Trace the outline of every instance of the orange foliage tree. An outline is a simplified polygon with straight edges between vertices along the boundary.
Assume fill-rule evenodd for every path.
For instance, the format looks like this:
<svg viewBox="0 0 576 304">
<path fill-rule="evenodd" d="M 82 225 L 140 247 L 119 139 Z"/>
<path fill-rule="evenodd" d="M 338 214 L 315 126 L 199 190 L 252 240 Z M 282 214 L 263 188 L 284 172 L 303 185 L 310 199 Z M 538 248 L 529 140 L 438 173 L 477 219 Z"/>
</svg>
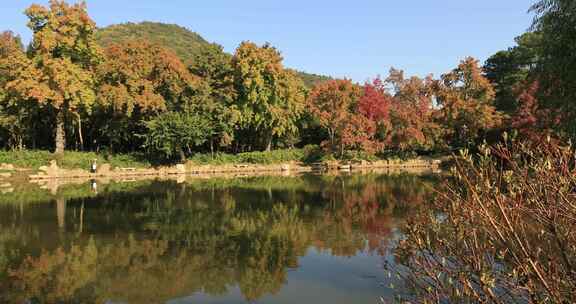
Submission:
<svg viewBox="0 0 576 304">
<path fill-rule="evenodd" d="M 109 140 L 111 146 L 121 144 L 125 145 L 130 143 L 142 120 L 146 120 L 153 115 L 170 110 L 178 110 L 187 111 L 200 101 L 205 86 L 199 77 L 190 74 L 187 68 L 173 52 L 162 47 L 143 40 L 132 40 L 119 45 L 111 45 L 104 52 L 106 60 L 98 67 L 97 72 L 99 81 L 98 96 L 98 114 L 99 120 L 95 120 L 94 132 L 99 134 L 94 137 L 100 140 Z"/>
<path fill-rule="evenodd" d="M 359 132 L 363 133 L 361 126 L 349 126 L 354 120 L 363 124 L 367 122 L 358 117 L 354 117 L 352 110 L 356 106 L 361 93 L 360 88 L 349 80 L 331 80 L 323 82 L 315 86 L 310 93 L 308 99 L 308 104 L 309 110 L 316 118 L 321 126 L 327 130 L 329 137 L 329 145 L 332 151 L 339 151 L 342 156 L 346 145 L 354 144 L 358 142 L 353 139 L 355 133 Z"/>
<path fill-rule="evenodd" d="M 495 97 L 495 92 L 488 79 L 484 77 L 476 59 L 468 57 L 459 64 L 457 68 L 446 74 L 442 75 L 437 87 L 438 91 L 437 95 L 438 101 L 441 107 L 439 119 L 447 128 L 449 139 L 456 144 L 464 144 L 473 142 L 480 136 L 482 132 L 500 125 L 503 117 L 501 113 L 497 112 L 493 104 Z"/>
</svg>

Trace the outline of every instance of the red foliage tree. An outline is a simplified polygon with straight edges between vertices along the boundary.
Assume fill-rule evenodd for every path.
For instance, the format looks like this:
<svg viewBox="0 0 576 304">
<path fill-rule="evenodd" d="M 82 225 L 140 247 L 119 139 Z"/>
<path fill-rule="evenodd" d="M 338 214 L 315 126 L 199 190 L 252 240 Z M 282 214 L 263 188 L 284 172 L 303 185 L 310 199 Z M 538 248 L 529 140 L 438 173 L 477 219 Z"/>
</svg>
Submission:
<svg viewBox="0 0 576 304">
<path fill-rule="evenodd" d="M 432 107 L 432 100 L 434 96 L 434 82 L 431 76 L 422 79 L 417 77 L 405 78 L 402 70 L 391 69 L 389 76 L 386 80 L 392 87 L 394 91 L 394 100 L 390 112 L 390 120 L 392 127 L 392 131 L 389 137 L 389 144 L 394 147 L 401 150 L 413 149 L 420 147 L 429 147 L 438 144 L 438 139 L 442 129 L 433 120 L 434 111 Z"/>
<path fill-rule="evenodd" d="M 379 77 L 370 82 L 366 83 L 363 88 L 363 94 L 358 103 L 358 112 L 370 121 L 373 129 L 372 134 L 373 135 L 371 148 L 376 149 L 383 149 L 388 141 L 388 136 L 391 130 L 390 112 L 393 102 L 393 98 L 387 91 L 384 83 Z"/>
<path fill-rule="evenodd" d="M 541 138 L 550 134 L 550 131 L 560 124 L 562 115 L 550 109 L 542 107 L 540 103 L 541 95 L 546 95 L 546 92 L 542 91 L 539 81 L 534 81 L 522 87 L 517 99 L 519 105 L 517 110 L 510 119 L 510 125 L 515 129 L 524 137 L 528 139 L 534 139 Z"/>
<path fill-rule="evenodd" d="M 363 88 L 363 94 L 358 103 L 358 108 L 359 112 L 369 119 L 376 122 L 383 121 L 387 121 L 389 118 L 389 114 L 392 102 L 392 97 L 387 92 L 383 82 L 380 78 L 376 78 L 370 83 L 366 83 Z"/>
<path fill-rule="evenodd" d="M 374 135 L 376 131 L 376 123 L 363 115 L 358 113 L 351 113 L 348 117 L 348 121 L 343 128 L 341 136 L 341 155 L 345 148 L 356 150 L 360 150 L 369 153 L 375 152 L 380 146 L 374 139 Z"/>
</svg>

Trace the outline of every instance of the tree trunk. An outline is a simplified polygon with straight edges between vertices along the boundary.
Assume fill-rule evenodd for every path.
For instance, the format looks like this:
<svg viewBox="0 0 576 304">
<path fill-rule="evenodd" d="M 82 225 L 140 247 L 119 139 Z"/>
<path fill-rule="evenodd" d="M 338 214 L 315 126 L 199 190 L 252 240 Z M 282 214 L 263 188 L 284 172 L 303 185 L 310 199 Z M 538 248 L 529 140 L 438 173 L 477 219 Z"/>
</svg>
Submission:
<svg viewBox="0 0 576 304">
<path fill-rule="evenodd" d="M 270 138 L 267 143 L 266 150 L 264 151 L 269 152 L 272 150 L 272 139 Z"/>
<path fill-rule="evenodd" d="M 210 144 L 211 158 L 214 159 L 214 146 L 213 139 L 211 136 L 210 140 Z"/>
<path fill-rule="evenodd" d="M 335 152 L 337 148 L 335 142 L 335 133 L 332 129 L 328 129 L 329 136 L 330 142 L 330 146 L 331 152 Z"/>
<path fill-rule="evenodd" d="M 273 136 L 272 134 L 268 134 L 266 137 L 266 146 L 265 150 L 266 152 L 270 152 L 272 150 L 272 146 Z"/>
<path fill-rule="evenodd" d="M 181 162 L 184 163 L 186 162 L 186 156 L 183 149 L 181 148 L 183 147 L 179 147 L 178 150 L 180 151 L 178 151 L 180 156 Z"/>
<path fill-rule="evenodd" d="M 78 114 L 76 113 L 78 121 L 78 133 L 80 144 L 80 151 L 83 151 L 84 149 L 84 143 L 82 131 L 82 125 L 81 118 L 80 114 Z"/>
<path fill-rule="evenodd" d="M 56 154 L 60 154 L 64 153 L 65 148 L 66 144 L 65 131 L 65 114 L 63 109 L 59 109 L 56 115 L 56 119 L 55 140 L 55 152 Z"/>
</svg>

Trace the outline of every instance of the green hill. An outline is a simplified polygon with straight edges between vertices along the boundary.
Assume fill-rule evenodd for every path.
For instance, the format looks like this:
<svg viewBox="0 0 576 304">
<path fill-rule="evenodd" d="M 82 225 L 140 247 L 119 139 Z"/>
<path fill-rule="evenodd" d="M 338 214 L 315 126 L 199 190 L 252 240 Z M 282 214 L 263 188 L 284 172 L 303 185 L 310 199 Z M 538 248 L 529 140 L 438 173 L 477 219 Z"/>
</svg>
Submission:
<svg viewBox="0 0 576 304">
<path fill-rule="evenodd" d="M 195 54 L 200 51 L 202 47 L 211 43 L 198 34 L 178 25 L 152 22 L 143 22 L 139 23 L 128 23 L 113 25 L 104 28 L 100 28 L 97 33 L 97 39 L 100 45 L 105 47 L 111 44 L 133 39 L 145 39 L 173 50 L 186 64 L 190 63 Z M 310 87 L 317 83 L 331 78 L 324 76 L 297 71 L 296 72 L 303 80 L 306 86 Z M 244 38 L 249 39 L 249 37 Z"/>
<path fill-rule="evenodd" d="M 99 29 L 96 36 L 99 43 L 105 47 L 113 43 L 118 43 L 126 40 L 137 39 L 145 39 L 156 44 L 162 45 L 173 50 L 185 63 L 189 63 L 193 55 L 204 45 L 210 43 L 196 33 L 178 25 L 149 22 L 143 22 L 141 23 L 128 23 L 113 25 Z"/>
<path fill-rule="evenodd" d="M 331 77 L 327 76 L 309 73 L 304 72 L 296 70 L 293 70 L 303 81 L 306 87 L 311 88 L 317 83 L 320 82 L 332 79 Z"/>
</svg>

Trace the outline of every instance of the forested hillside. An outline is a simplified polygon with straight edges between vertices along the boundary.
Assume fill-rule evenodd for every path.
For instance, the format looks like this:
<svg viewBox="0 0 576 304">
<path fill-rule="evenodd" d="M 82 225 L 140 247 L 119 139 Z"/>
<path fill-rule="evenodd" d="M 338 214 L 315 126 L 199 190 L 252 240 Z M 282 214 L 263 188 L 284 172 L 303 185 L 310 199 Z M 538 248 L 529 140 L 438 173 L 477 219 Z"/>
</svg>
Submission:
<svg viewBox="0 0 576 304">
<path fill-rule="evenodd" d="M 96 33 L 96 38 L 99 44 L 105 48 L 115 43 L 132 40 L 146 40 L 155 44 L 158 44 L 174 51 L 185 64 L 190 64 L 195 56 L 199 55 L 203 49 L 209 47 L 211 43 L 198 34 L 188 29 L 178 25 L 153 22 L 142 22 L 140 23 L 126 23 L 113 25 L 98 29 Z M 299 71 L 295 71 L 304 82 L 307 87 L 312 87 L 316 83 L 330 79 L 330 77 Z"/>
</svg>

